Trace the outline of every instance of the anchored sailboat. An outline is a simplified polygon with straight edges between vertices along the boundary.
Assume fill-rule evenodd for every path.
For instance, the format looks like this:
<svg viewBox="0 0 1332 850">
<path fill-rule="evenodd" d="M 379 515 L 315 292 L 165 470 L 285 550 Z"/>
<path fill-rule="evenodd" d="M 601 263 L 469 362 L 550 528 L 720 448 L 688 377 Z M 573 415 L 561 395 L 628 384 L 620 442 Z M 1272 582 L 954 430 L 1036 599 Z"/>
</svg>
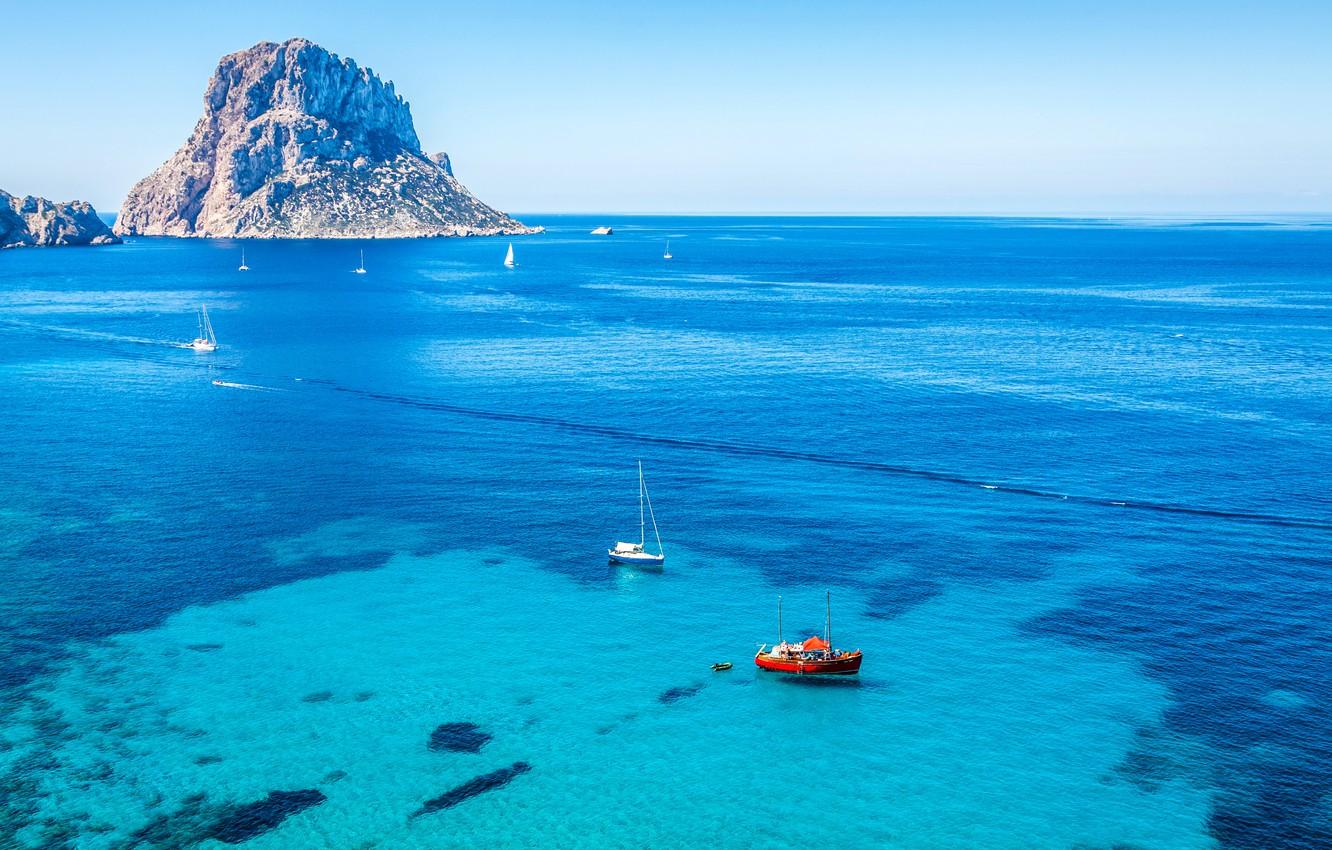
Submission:
<svg viewBox="0 0 1332 850">
<path fill-rule="evenodd" d="M 644 478 L 641 461 L 638 463 L 639 481 L 640 523 L 640 541 L 637 545 L 630 542 L 617 542 L 614 548 L 607 551 L 611 563 L 642 566 L 660 566 L 664 564 L 665 556 Z M 650 517 L 653 526 L 658 550 L 655 554 L 645 550 L 645 534 L 646 520 Z"/>
<path fill-rule="evenodd" d="M 359 274 L 366 274 L 366 269 L 364 265 L 364 253 L 363 248 L 360 252 L 360 264 L 354 271 L 354 273 Z"/>
<path fill-rule="evenodd" d="M 663 259 L 671 260 L 673 255 L 670 253 L 669 240 L 667 240 L 666 245 L 665 251 L 663 255 Z"/>
<path fill-rule="evenodd" d="M 198 314 L 198 337 L 191 342 L 189 347 L 197 352 L 212 352 L 216 350 L 218 343 L 206 309 L 206 305 L 202 305 Z"/>
<path fill-rule="evenodd" d="M 507 253 L 504 260 L 504 265 L 509 268 L 513 268 L 516 264 L 515 262 L 513 244 L 509 242 Z"/>
<path fill-rule="evenodd" d="M 825 633 L 823 637 L 812 636 L 799 643 L 786 643 L 782 636 L 782 599 L 778 597 L 778 633 L 779 643 L 769 649 L 767 643 L 761 646 L 755 656 L 755 663 L 758 668 L 772 671 L 800 675 L 823 675 L 832 674 L 849 675 L 858 673 L 863 659 L 862 651 L 858 649 L 850 652 L 833 648 L 831 637 L 830 591 L 826 597 Z"/>
<path fill-rule="evenodd" d="M 243 247 L 242 252 L 242 261 L 237 270 L 242 272 L 249 271 L 249 267 L 246 262 L 245 251 Z"/>
</svg>

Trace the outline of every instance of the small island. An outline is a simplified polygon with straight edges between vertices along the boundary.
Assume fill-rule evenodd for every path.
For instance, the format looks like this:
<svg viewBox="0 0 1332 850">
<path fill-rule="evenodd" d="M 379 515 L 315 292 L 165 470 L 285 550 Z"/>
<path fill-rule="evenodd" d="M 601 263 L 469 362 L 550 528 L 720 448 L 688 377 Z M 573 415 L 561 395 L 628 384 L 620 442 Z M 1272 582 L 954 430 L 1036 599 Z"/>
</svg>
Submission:
<svg viewBox="0 0 1332 850">
<path fill-rule="evenodd" d="M 92 205 L 84 201 L 74 201 L 59 203 L 35 196 L 16 197 L 0 189 L 0 249 L 36 246 L 93 246 L 119 243 L 120 241 L 100 218 Z"/>
<path fill-rule="evenodd" d="M 525 234 L 539 232 L 480 202 L 455 177 L 447 154 L 426 155 L 422 150 L 407 102 L 376 74 L 305 39 L 296 38 L 280 43 L 264 42 L 221 59 L 204 95 L 204 112 L 187 142 L 163 165 L 132 188 L 116 220 L 115 232 L 122 235 L 267 238 L 378 238 Z"/>
</svg>

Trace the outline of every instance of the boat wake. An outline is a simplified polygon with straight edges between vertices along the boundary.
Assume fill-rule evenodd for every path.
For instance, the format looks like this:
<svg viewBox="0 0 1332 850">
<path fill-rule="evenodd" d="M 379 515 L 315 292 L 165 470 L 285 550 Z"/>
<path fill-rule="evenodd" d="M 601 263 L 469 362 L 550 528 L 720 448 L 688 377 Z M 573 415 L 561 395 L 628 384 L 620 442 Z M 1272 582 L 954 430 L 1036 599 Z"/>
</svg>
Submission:
<svg viewBox="0 0 1332 850">
<path fill-rule="evenodd" d="M 211 382 L 213 386 L 236 389 L 265 392 L 283 392 L 278 388 L 215 379 Z"/>
<path fill-rule="evenodd" d="M 793 460 L 914 478 L 1016 495 L 1096 506 L 1120 508 L 1284 526 L 1332 530 L 1332 520 L 1142 500 L 1113 499 L 1094 495 L 1068 493 L 1028 486 L 998 484 L 962 475 L 877 461 L 705 438 L 666 437 L 610 426 L 532 414 L 515 413 L 467 407 L 437 400 L 376 392 L 329 383 L 328 387 L 335 391 L 371 400 L 495 421 L 521 422 L 640 444 L 649 444 L 743 456 Z"/>
<path fill-rule="evenodd" d="M 298 385 L 314 390 L 332 391 L 365 400 L 492 421 L 517 422 L 620 441 L 739 456 L 791 460 L 892 475 L 1034 498 L 1071 502 L 1091 506 L 1256 523 L 1277 526 L 1332 530 L 1332 520 L 1309 517 L 1229 509 L 1207 506 L 1128 499 L 1064 492 L 1032 486 L 997 483 L 976 477 L 873 460 L 707 438 L 669 437 L 589 422 L 540 415 L 470 407 L 432 398 L 392 394 L 342 385 L 333 380 L 301 376 Z M 283 392 L 276 388 L 254 384 L 214 380 L 216 386 L 267 392 Z M 174 367 L 199 368 L 196 364 L 163 361 L 146 354 L 132 354 L 122 347 L 117 353 L 124 357 L 139 360 L 152 359 Z M 70 335 L 72 339 L 111 349 L 105 337 L 90 333 Z M 253 375 L 260 379 L 298 383 L 295 375 Z M 148 340 L 150 344 L 159 345 L 160 341 Z"/>
</svg>

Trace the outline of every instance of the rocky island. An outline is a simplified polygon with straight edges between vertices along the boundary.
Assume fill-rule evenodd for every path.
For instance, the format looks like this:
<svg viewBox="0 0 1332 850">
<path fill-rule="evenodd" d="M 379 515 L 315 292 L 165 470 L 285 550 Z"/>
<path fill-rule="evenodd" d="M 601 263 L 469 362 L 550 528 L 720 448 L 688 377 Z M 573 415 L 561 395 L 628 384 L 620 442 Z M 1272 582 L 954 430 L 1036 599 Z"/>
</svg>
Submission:
<svg viewBox="0 0 1332 850">
<path fill-rule="evenodd" d="M 91 204 L 83 201 L 56 203 L 43 198 L 28 196 L 19 198 L 0 189 L 0 248 L 35 246 L 73 246 L 115 244 L 120 241 L 99 217 Z"/>
<path fill-rule="evenodd" d="M 222 58 L 204 95 L 204 112 L 187 142 L 163 165 L 132 188 L 114 225 L 117 234 L 189 237 L 374 238 L 519 234 L 537 232 L 479 201 L 454 176 L 446 154 L 425 155 L 417 137 L 408 103 L 376 74 L 299 37 L 280 44 L 265 42 Z"/>
</svg>

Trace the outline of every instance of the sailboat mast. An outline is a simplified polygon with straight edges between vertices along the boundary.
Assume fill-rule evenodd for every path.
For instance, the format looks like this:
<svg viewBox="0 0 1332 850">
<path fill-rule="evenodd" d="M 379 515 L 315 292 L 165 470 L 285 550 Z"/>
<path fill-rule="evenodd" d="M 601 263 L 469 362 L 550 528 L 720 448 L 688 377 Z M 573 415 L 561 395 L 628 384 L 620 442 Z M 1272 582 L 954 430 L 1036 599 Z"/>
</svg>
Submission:
<svg viewBox="0 0 1332 850">
<path fill-rule="evenodd" d="M 196 313 L 198 329 L 198 339 L 205 339 L 203 319 L 203 314 L 202 309 Z"/>
<path fill-rule="evenodd" d="M 639 481 L 639 490 L 638 494 L 640 503 L 640 549 L 645 545 L 645 525 L 644 502 L 644 484 L 641 460 L 638 461 Z"/>
<path fill-rule="evenodd" d="M 831 645 L 830 610 L 830 591 L 826 591 L 826 611 L 825 634 L 825 641 L 829 647 L 829 651 L 831 651 Z"/>
<path fill-rule="evenodd" d="M 778 619 L 779 643 L 784 643 L 782 635 L 782 598 L 779 594 L 778 601 Z"/>
</svg>

